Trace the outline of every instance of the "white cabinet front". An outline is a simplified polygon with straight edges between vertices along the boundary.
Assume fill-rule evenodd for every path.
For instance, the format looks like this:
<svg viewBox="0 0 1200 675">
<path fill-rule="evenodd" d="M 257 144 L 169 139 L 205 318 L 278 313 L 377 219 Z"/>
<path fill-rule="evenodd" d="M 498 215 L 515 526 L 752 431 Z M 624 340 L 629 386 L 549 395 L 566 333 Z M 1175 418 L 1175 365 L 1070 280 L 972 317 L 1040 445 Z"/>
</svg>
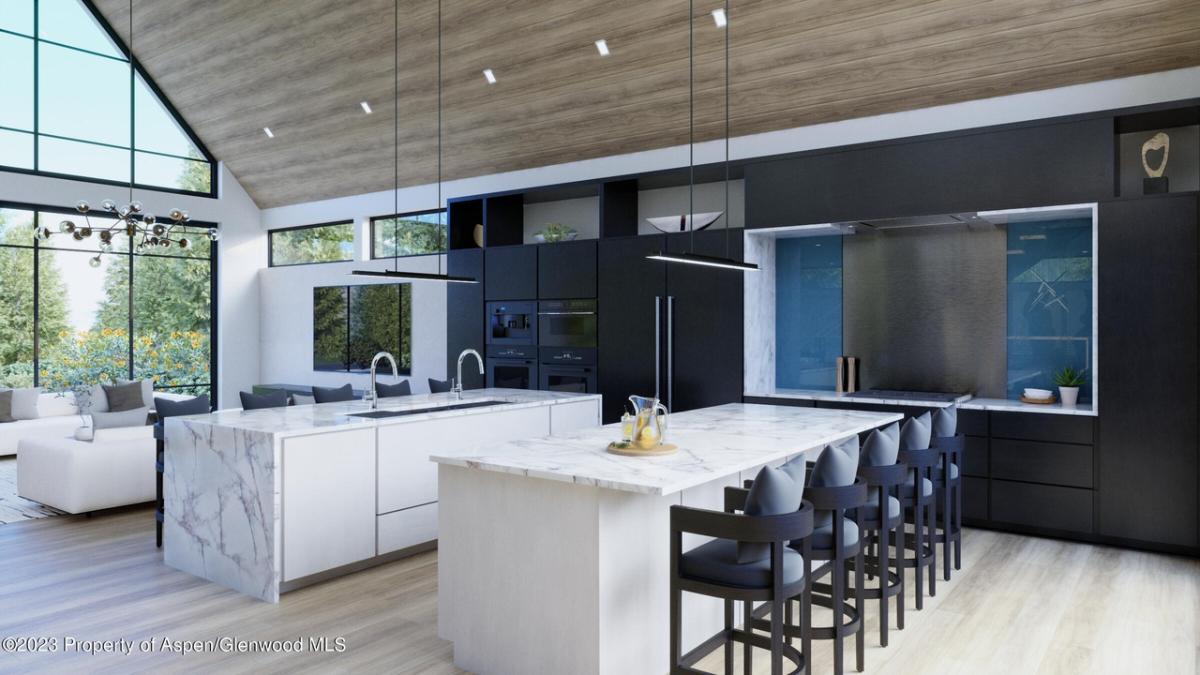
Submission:
<svg viewBox="0 0 1200 675">
<path fill-rule="evenodd" d="M 550 411 L 554 406 L 529 408 L 411 423 L 382 426 L 378 430 L 379 447 L 378 476 L 378 513 L 383 514 L 437 501 L 437 464 L 428 459 L 432 454 L 450 454 L 484 448 L 489 444 L 523 438 L 541 438 L 550 434 Z"/>
<path fill-rule="evenodd" d="M 282 483 L 283 579 L 289 581 L 376 556 L 375 431 L 366 429 L 284 439 L 282 451 Z"/>
</svg>

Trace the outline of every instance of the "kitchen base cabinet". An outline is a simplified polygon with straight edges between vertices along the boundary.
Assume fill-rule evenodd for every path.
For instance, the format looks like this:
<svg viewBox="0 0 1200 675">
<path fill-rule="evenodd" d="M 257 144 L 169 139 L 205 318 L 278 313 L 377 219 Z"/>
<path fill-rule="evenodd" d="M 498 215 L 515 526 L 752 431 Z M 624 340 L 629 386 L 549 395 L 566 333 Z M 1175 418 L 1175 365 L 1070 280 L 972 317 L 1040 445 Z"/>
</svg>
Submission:
<svg viewBox="0 0 1200 675">
<path fill-rule="evenodd" d="M 992 479 L 990 483 L 990 520 L 1000 524 L 1007 524 L 1030 528 L 1076 534 L 1089 534 L 1094 530 L 1093 509 L 1093 490 Z"/>
<path fill-rule="evenodd" d="M 484 277 L 484 249 L 450 250 L 447 255 L 447 270 L 450 275 L 470 277 L 481 282 L 475 284 L 453 283 L 446 284 L 447 316 L 447 362 L 445 380 L 455 376 L 458 356 L 464 349 L 473 348 L 481 354 L 485 354 Z M 464 389 L 477 389 L 485 386 L 485 379 L 475 368 L 463 367 Z M 417 386 L 425 386 L 423 381 Z"/>
<path fill-rule="evenodd" d="M 381 515 L 377 519 L 377 545 L 378 555 L 384 555 L 437 540 L 438 504 L 434 502 Z"/>
<path fill-rule="evenodd" d="M 989 481 L 987 479 L 968 476 L 963 476 L 963 518 L 966 524 L 973 526 L 988 520 Z"/>
</svg>

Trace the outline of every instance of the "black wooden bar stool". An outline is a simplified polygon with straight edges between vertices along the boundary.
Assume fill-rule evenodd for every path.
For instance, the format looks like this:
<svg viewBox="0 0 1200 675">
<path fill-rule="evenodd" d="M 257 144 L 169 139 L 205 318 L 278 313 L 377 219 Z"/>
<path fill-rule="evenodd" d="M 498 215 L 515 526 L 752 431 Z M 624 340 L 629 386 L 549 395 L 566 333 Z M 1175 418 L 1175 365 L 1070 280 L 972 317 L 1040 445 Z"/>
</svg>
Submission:
<svg viewBox="0 0 1200 675">
<path fill-rule="evenodd" d="M 725 492 L 725 512 L 673 505 L 670 516 L 671 576 L 670 629 L 671 673 L 704 673 L 693 665 L 720 646 L 724 646 L 726 675 L 733 673 L 733 642 L 744 644 L 746 673 L 751 672 L 753 646 L 771 650 L 771 675 L 782 675 L 784 657 L 795 667 L 794 673 L 808 673 L 809 639 L 807 630 L 800 631 L 804 652 L 799 652 L 785 638 L 785 606 L 791 598 L 808 596 L 809 558 L 804 555 L 813 531 L 813 506 L 800 500 L 803 484 L 798 485 L 782 470 L 766 467 L 760 471 L 749 491 L 728 487 Z M 725 599 L 725 628 L 684 655 L 681 646 L 681 604 L 683 591 Z M 770 614 L 769 637 L 754 632 L 753 602 L 769 603 L 761 609 Z M 682 552 L 682 535 L 686 533 L 717 538 L 686 552 Z M 740 631 L 734 627 L 734 601 L 744 602 L 746 623 Z"/>
<path fill-rule="evenodd" d="M 812 639 L 834 640 L 834 674 L 840 675 L 844 672 L 843 639 L 853 634 L 856 639 L 856 669 L 861 673 L 865 666 L 864 617 L 864 561 L 860 527 L 847 515 L 853 513 L 861 519 L 860 509 L 867 502 L 868 490 L 865 481 L 856 477 L 851 485 L 837 486 L 807 486 L 805 494 L 806 502 L 810 502 L 817 514 L 826 513 L 831 516 L 829 523 L 820 527 L 815 526 L 811 541 L 811 559 L 815 561 L 827 561 L 812 571 L 810 582 L 812 594 L 811 603 L 832 609 L 833 620 L 830 626 L 807 626 Z M 849 574 L 852 568 L 856 576 L 853 586 L 849 585 Z M 825 574 L 829 574 L 829 583 L 818 582 Z M 853 596 L 853 605 L 849 601 L 848 596 Z"/>
<path fill-rule="evenodd" d="M 941 454 L 939 450 L 929 447 L 930 434 L 929 413 L 907 420 L 900 432 L 900 451 L 897 459 L 908 467 L 908 477 L 900 489 L 900 503 L 906 514 L 906 522 L 913 525 L 912 539 L 906 539 L 906 547 L 913 552 L 913 556 L 904 558 L 904 568 L 914 568 L 916 588 L 916 609 L 923 609 L 925 571 L 929 574 L 929 595 L 936 596 L 936 541 L 935 537 L 936 505 L 932 476 Z"/>
<path fill-rule="evenodd" d="M 903 512 L 897 495 L 908 474 L 907 465 L 897 462 L 899 447 L 892 433 L 875 430 L 868 435 L 862 449 L 862 463 L 858 470 L 858 477 L 866 483 L 869 489 L 867 502 L 860 510 L 861 517 L 857 522 L 864 533 L 865 559 L 865 570 L 868 580 L 879 578 L 878 586 L 862 588 L 864 599 L 879 599 L 880 645 L 888 646 L 889 613 L 890 597 L 900 596 L 897 606 L 897 627 L 904 629 L 904 569 L 905 533 Z M 893 544 L 895 548 L 894 556 L 889 549 Z"/>
<path fill-rule="evenodd" d="M 965 436 L 957 433 L 957 409 L 953 406 L 934 411 L 932 419 L 931 446 L 942 452 L 937 468 L 933 473 L 935 492 L 940 505 L 940 511 L 937 523 L 937 541 L 942 543 L 943 576 L 946 581 L 951 580 L 951 547 L 953 547 L 953 569 L 961 570 L 962 504 L 963 482 L 961 476 L 965 446 Z"/>
</svg>

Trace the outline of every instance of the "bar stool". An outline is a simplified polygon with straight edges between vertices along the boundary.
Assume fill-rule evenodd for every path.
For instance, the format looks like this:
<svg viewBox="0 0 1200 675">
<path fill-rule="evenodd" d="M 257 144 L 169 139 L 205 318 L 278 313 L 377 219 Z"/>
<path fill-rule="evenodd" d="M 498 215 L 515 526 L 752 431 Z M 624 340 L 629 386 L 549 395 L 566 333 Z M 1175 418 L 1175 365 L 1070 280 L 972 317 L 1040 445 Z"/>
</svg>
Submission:
<svg viewBox="0 0 1200 675">
<path fill-rule="evenodd" d="M 856 520 L 864 533 L 863 542 L 867 548 L 865 570 L 868 580 L 879 578 L 878 586 L 861 589 L 866 600 L 879 599 L 880 645 L 887 647 L 890 597 L 900 596 L 897 606 L 897 627 L 904 629 L 904 569 L 905 533 L 903 512 L 897 495 L 908 474 L 907 465 L 897 462 L 899 448 L 893 433 L 874 430 L 867 437 L 862 449 L 862 463 L 858 470 L 858 477 L 866 483 L 869 489 L 867 502 L 860 510 L 861 517 Z M 888 548 L 894 544 L 895 554 L 891 555 Z"/>
<path fill-rule="evenodd" d="M 923 610 L 924 590 L 924 575 L 928 567 L 930 596 L 936 596 L 936 540 L 935 536 L 936 506 L 933 487 L 932 474 L 940 456 L 940 451 L 929 447 L 930 434 L 929 413 L 906 420 L 900 432 L 900 449 L 898 460 L 907 466 L 909 475 L 899 491 L 901 506 L 907 514 L 911 513 L 911 519 L 907 521 L 913 524 L 913 538 L 905 542 L 907 548 L 913 551 L 913 556 L 904 558 L 904 568 L 914 568 L 916 587 L 916 609 Z"/>
<path fill-rule="evenodd" d="M 813 531 L 813 506 L 801 500 L 803 487 L 782 470 L 764 466 L 749 490 L 726 487 L 724 512 L 673 505 L 670 512 L 671 579 L 670 624 L 671 673 L 703 673 L 693 665 L 719 646 L 724 646 L 726 674 L 732 672 L 734 641 L 744 645 L 746 673 L 750 673 L 753 646 L 771 650 L 771 674 L 782 675 L 784 657 L 800 672 L 808 673 L 809 640 L 807 631 L 801 631 L 803 654 L 785 640 L 785 607 L 790 598 L 807 596 L 811 562 L 804 555 Z M 724 599 L 725 628 L 686 654 L 681 653 L 681 604 L 683 591 Z M 770 612 L 769 637 L 754 633 L 753 602 L 769 602 L 763 609 Z M 682 552 L 682 535 L 688 533 L 717 538 L 686 552 Z M 733 602 L 744 602 L 746 622 L 740 631 L 733 626 Z M 793 548 L 798 541 L 802 545 L 799 553 Z"/>
<path fill-rule="evenodd" d="M 354 394 L 351 384 L 348 383 L 340 387 L 324 387 L 312 386 L 312 394 L 316 403 L 320 404 L 324 403 L 345 402 L 356 400 L 359 398 Z"/>
<path fill-rule="evenodd" d="M 965 448 L 965 436 L 957 433 L 957 410 L 954 405 L 934 411 L 932 421 L 931 445 L 942 453 L 933 476 L 935 491 L 941 503 L 940 514 L 937 524 L 938 534 L 936 539 L 942 543 L 943 576 L 946 581 L 951 580 L 951 546 L 953 546 L 953 569 L 961 570 L 962 506 L 962 486 L 961 470 Z"/>
</svg>

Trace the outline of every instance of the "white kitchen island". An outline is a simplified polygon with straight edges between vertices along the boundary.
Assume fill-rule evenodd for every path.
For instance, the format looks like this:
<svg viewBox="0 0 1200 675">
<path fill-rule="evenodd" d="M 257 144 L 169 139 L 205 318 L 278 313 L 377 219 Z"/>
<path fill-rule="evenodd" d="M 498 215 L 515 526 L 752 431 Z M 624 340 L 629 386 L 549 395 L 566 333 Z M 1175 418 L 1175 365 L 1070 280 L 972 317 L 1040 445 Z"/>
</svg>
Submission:
<svg viewBox="0 0 1200 675">
<path fill-rule="evenodd" d="M 235 410 L 167 419 L 164 465 L 164 561 L 171 566 L 260 599 L 277 602 L 282 592 L 433 547 L 438 537 L 437 466 L 428 460 L 432 453 L 467 452 L 520 438 L 542 437 L 600 425 L 600 396 L 503 389 L 465 391 L 460 401 L 449 393 L 380 399 L 380 413 L 405 412 L 401 415 L 373 418 L 358 416 L 372 411 L 361 401 L 247 411 Z"/>
<path fill-rule="evenodd" d="M 732 404 L 672 415 L 667 438 L 681 449 L 673 455 L 645 459 L 607 454 L 605 446 L 620 435 L 616 424 L 559 436 L 488 445 L 484 452 L 438 454 L 439 510 L 439 636 L 453 642 L 456 666 L 483 674 L 659 673 L 668 671 L 669 587 L 669 505 L 678 504 L 721 510 L 724 487 L 740 485 L 760 468 L 902 418 L 901 414 L 763 405 Z M 691 648 L 719 629 L 723 618 L 720 601 L 684 594 L 684 649 Z M 685 550 L 704 540 L 685 537 Z"/>
</svg>

